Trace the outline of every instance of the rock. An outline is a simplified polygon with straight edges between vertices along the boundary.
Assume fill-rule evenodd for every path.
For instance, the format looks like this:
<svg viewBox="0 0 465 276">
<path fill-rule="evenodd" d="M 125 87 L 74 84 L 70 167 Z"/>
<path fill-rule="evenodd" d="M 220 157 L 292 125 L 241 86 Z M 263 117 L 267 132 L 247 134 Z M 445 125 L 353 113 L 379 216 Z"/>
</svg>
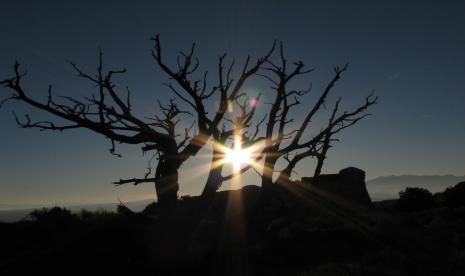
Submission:
<svg viewBox="0 0 465 276">
<path fill-rule="evenodd" d="M 371 200 L 366 188 L 365 179 L 365 173 L 363 170 L 353 167 L 350 167 L 343 169 L 337 174 L 324 174 L 319 176 L 316 180 L 311 177 L 302 177 L 302 182 L 312 185 L 314 188 L 336 196 L 342 197 L 350 201 L 366 206 L 372 206 Z"/>
<path fill-rule="evenodd" d="M 366 188 L 365 179 L 365 172 L 362 170 L 354 167 L 350 167 L 340 171 L 339 174 L 341 178 L 342 185 L 341 189 L 342 195 L 348 198 L 364 205 L 372 205 L 371 199 Z"/>
</svg>

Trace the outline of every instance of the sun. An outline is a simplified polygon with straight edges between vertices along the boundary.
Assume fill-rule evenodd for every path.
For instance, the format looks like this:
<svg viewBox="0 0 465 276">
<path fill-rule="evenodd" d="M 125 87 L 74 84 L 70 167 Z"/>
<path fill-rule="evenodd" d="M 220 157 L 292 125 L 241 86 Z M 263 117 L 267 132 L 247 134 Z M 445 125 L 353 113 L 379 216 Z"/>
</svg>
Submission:
<svg viewBox="0 0 465 276">
<path fill-rule="evenodd" d="M 264 147 L 264 141 L 258 141 L 254 143 L 244 143 L 242 140 L 242 135 L 236 134 L 233 139 L 232 146 L 227 146 L 223 143 L 214 142 L 213 146 L 218 155 L 216 155 L 217 159 L 212 165 L 215 168 L 222 166 L 227 164 L 231 166 L 232 175 L 227 177 L 233 176 L 234 179 L 242 174 L 243 170 L 245 171 L 252 167 L 255 170 L 262 170 L 263 166 L 260 162 L 261 157 L 261 153 Z M 245 146 L 244 144 L 250 144 Z"/>
<path fill-rule="evenodd" d="M 234 140 L 234 145 L 232 149 L 228 148 L 225 149 L 225 155 L 224 162 L 231 163 L 233 166 L 233 172 L 236 173 L 240 170 L 242 165 L 247 164 L 245 165 L 251 164 L 254 162 L 252 158 L 252 150 L 249 148 L 242 148 L 242 142 L 240 136 L 236 136 Z"/>
</svg>

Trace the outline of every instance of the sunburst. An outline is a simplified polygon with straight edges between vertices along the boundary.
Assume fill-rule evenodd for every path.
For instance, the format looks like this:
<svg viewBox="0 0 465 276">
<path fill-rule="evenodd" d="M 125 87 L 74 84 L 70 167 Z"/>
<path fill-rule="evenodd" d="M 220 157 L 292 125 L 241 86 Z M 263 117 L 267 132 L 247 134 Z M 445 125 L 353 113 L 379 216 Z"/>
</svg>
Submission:
<svg viewBox="0 0 465 276">
<path fill-rule="evenodd" d="M 234 175 L 239 175 L 244 167 L 249 166 L 256 168 L 259 167 L 258 157 L 262 148 L 262 144 L 255 144 L 251 146 L 245 146 L 240 135 L 236 135 L 234 138 L 232 147 L 228 147 L 224 145 L 220 144 L 213 145 L 216 146 L 222 154 L 222 158 L 217 162 L 217 166 L 228 164 L 232 164 L 232 171 Z"/>
</svg>

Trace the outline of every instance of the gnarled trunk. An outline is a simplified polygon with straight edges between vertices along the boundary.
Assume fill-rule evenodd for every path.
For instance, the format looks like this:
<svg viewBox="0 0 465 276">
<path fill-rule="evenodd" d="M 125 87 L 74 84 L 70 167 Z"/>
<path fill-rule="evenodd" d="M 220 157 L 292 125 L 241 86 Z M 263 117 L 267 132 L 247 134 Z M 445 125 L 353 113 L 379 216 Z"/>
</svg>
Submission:
<svg viewBox="0 0 465 276">
<path fill-rule="evenodd" d="M 210 171 L 205 185 L 201 196 L 204 198 L 210 198 L 214 195 L 221 185 L 223 181 L 222 173 L 223 165 L 221 161 L 223 157 L 221 152 L 215 147 L 214 149 L 212 158 Z"/>
<path fill-rule="evenodd" d="M 272 191 L 271 190 L 273 186 L 273 175 L 275 164 L 277 160 L 278 159 L 272 156 L 270 157 L 267 153 L 267 156 L 265 157 L 263 173 L 262 178 L 262 191 L 266 193 L 270 191 Z"/>
<path fill-rule="evenodd" d="M 291 168 L 287 168 L 280 172 L 277 180 L 276 181 L 277 184 L 281 185 L 285 185 L 289 183 L 290 182 L 290 178 L 292 171 L 292 169 Z"/>
<path fill-rule="evenodd" d="M 161 155 L 157 166 L 155 178 L 155 186 L 159 205 L 163 213 L 170 214 L 175 211 L 177 204 L 177 193 L 179 189 L 178 178 L 178 166 L 176 161 L 173 155 Z"/>
<path fill-rule="evenodd" d="M 204 188 L 201 196 L 205 198 L 209 198 L 213 196 L 222 184 L 222 165 L 219 166 L 215 168 L 211 168 Z"/>
<path fill-rule="evenodd" d="M 314 172 L 314 180 L 315 180 L 320 176 L 327 153 L 330 147 L 331 135 L 330 133 L 329 133 L 325 135 L 323 146 L 321 150 L 320 154 L 317 159 L 317 165 Z"/>
</svg>

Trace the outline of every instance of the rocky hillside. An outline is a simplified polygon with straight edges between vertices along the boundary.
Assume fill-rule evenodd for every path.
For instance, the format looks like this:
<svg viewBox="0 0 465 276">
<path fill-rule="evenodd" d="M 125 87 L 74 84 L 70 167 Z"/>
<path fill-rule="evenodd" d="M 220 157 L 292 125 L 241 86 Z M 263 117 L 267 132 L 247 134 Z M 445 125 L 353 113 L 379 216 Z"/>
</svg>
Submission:
<svg viewBox="0 0 465 276">
<path fill-rule="evenodd" d="M 449 219 L 458 216 L 461 209 L 447 209 L 429 212 L 412 221 L 411 215 L 361 208 L 338 201 L 333 201 L 296 184 L 277 190 L 273 197 L 264 196 L 258 186 L 247 186 L 240 190 L 219 192 L 214 200 L 207 206 L 196 197 L 184 197 L 179 203 L 179 211 L 170 219 L 164 219 L 158 215 L 156 204 L 151 204 L 139 215 L 120 207 L 120 214 L 86 214 L 80 217 L 65 214 L 37 221 L 0 224 L 0 241 L 2 248 L 0 255 L 0 275 L 22 275 L 26 273 L 44 273 L 51 275 L 198 275 L 463 275 L 465 267 L 464 250 L 458 234 L 464 225 L 462 221 Z M 447 229 L 441 229 L 441 219 L 448 220 Z"/>
</svg>

